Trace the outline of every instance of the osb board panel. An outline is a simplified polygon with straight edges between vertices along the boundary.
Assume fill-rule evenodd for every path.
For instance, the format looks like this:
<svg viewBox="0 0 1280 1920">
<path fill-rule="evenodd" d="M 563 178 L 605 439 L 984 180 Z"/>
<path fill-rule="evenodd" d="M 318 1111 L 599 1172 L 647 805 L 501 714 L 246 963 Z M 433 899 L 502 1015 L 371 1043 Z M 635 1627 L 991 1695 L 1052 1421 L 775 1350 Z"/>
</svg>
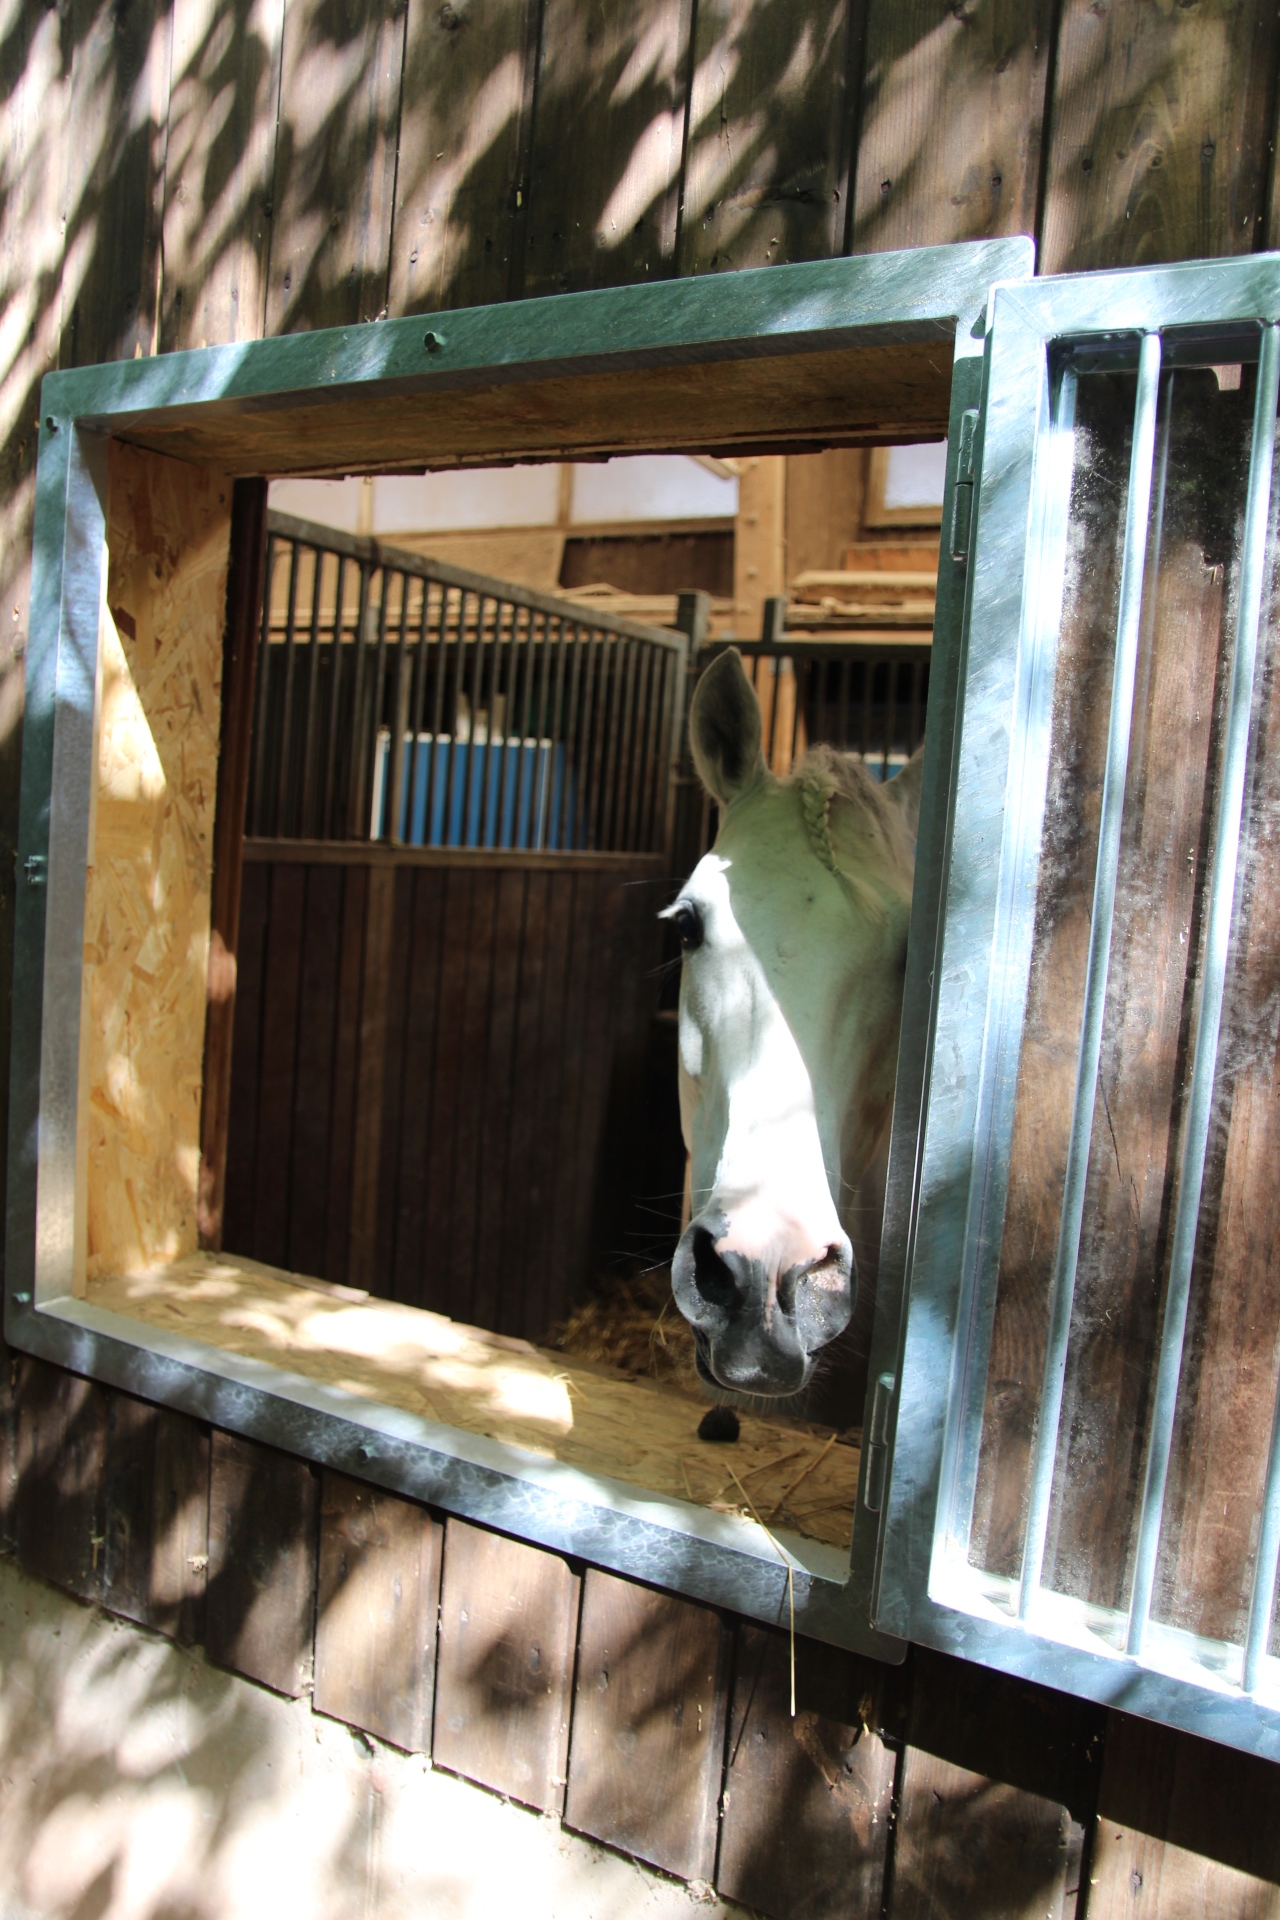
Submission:
<svg viewBox="0 0 1280 1920">
<path fill-rule="evenodd" d="M 363 395 L 341 402 L 326 396 L 265 411 L 239 412 L 228 406 L 168 409 L 162 422 L 140 422 L 129 431 L 133 441 L 239 473 L 349 472 L 499 461 L 580 452 L 791 444 L 809 440 L 820 446 L 863 439 L 890 442 L 937 438 L 947 431 L 953 351 L 941 327 L 937 338 L 908 343 L 751 357 L 680 366 L 646 366 L 560 378 L 534 379 Z"/>
<path fill-rule="evenodd" d="M 87 1274 L 150 1264 L 194 1250 L 213 833 L 220 717 L 221 668 L 232 488 L 224 477 L 114 444 L 109 467 L 107 605 L 102 624 L 101 703 L 96 819 L 86 897 L 85 946 L 87 1037 Z"/>
<path fill-rule="evenodd" d="M 436 1314 L 344 1289 L 322 1289 L 241 1257 L 199 1253 L 146 1273 L 97 1278 L 89 1288 L 92 1303 L 165 1330 L 274 1365 L 464 1430 L 719 1511 L 746 1513 L 831 1545 L 848 1544 L 860 1453 L 827 1433 L 741 1414 L 741 1439 L 731 1445 L 701 1442 L 696 1431 L 706 1404 L 673 1390 L 566 1363 L 564 1356 L 485 1334 Z"/>
</svg>

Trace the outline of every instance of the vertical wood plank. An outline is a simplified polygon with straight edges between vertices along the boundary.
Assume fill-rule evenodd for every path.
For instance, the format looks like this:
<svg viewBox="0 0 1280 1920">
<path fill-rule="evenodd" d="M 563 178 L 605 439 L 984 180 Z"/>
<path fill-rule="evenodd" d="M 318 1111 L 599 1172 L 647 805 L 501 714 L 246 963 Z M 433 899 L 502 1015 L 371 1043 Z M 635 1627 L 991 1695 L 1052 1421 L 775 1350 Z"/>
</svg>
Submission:
<svg viewBox="0 0 1280 1920">
<path fill-rule="evenodd" d="M 405 1051 L 411 1003 L 420 989 L 413 973 L 412 922 L 415 877 L 411 868 L 394 871 L 384 1050 L 384 1065 L 373 1288 L 379 1296 L 394 1298 L 400 1167 L 403 1150 L 402 1118 L 407 1087 Z M 421 1089 L 409 1089 L 411 1097 L 420 1096 Z"/>
<path fill-rule="evenodd" d="M 544 0 L 529 190 L 530 202 L 523 291 L 527 294 L 631 283 L 668 275 L 674 270 L 692 0 Z M 571 119 L 575 137 L 565 139 L 565 126 Z"/>
<path fill-rule="evenodd" d="M 301 1693 L 311 1680 L 317 1573 L 319 1481 L 307 1462 L 215 1428 L 211 1442 L 206 1644 L 207 1658 L 293 1698 Z"/>
<path fill-rule="evenodd" d="M 255 1178 L 257 1151 L 262 999 L 265 979 L 270 870 L 265 864 L 250 863 L 243 874 L 237 959 L 235 1011 L 232 1034 L 232 1057 L 228 1107 L 226 1175 L 222 1215 L 222 1240 L 229 1250 L 248 1251 L 252 1244 Z"/>
<path fill-rule="evenodd" d="M 892 1920 L 984 1914 L 1071 1919 L 1075 1908 L 1084 1831 L 1097 1809 L 1106 1719 L 1104 1709 L 1049 1689 L 919 1648 L 912 1650 L 911 1703 L 900 1788 L 900 1804 L 889 1910 Z"/>
<path fill-rule="evenodd" d="M 233 488 L 212 871 L 208 981 L 201 1115 L 201 1160 L 197 1206 L 199 1245 L 212 1249 L 220 1248 L 225 1192 L 243 864 L 243 846 L 265 557 L 267 483 L 260 479 L 240 479 Z"/>
<path fill-rule="evenodd" d="M 1092 1862 L 1088 1912 L 1091 1920 L 1155 1913 L 1205 1913 L 1224 1920 L 1274 1913 L 1280 1905 L 1280 1768 L 1273 1762 L 1115 1711 L 1109 1713 Z"/>
<path fill-rule="evenodd" d="M 409 1304 L 423 1304 L 427 1254 L 428 1159 L 435 1094 L 435 1061 L 442 953 L 447 927 L 444 911 L 445 874 L 438 870 L 418 869 L 413 876 L 409 977 L 415 985 L 408 1002 L 405 1036 L 404 1093 L 399 1119 L 400 1145 L 396 1213 L 396 1241 L 393 1268 L 393 1297 Z"/>
<path fill-rule="evenodd" d="M 850 251 L 865 252 L 1033 232 L 1035 224 L 1054 0 L 981 0 L 977 5 L 954 6 L 945 0 L 907 0 L 907 4 L 869 8 Z"/>
<path fill-rule="evenodd" d="M 101 1588 L 106 1447 L 110 1393 L 105 1387 L 32 1358 L 20 1361 L 16 1406 L 16 1446 L 15 1535 L 19 1559 L 27 1570 L 86 1600 L 97 1600 Z"/>
<path fill-rule="evenodd" d="M 867 1660 L 805 1640 L 796 1641 L 796 1716 L 790 1713 L 790 1646 L 786 1632 L 738 1622 L 717 1888 L 723 1895 L 780 1920 L 860 1920 L 881 1914 L 895 1762 L 879 1731 L 877 1707 L 882 1670 Z"/>
<path fill-rule="evenodd" d="M 298 0 L 287 8 L 284 22 L 280 106 L 272 192 L 273 214 L 266 325 L 269 334 L 377 319 L 386 306 L 393 208 L 396 142 L 405 36 L 406 0 Z"/>
<path fill-rule="evenodd" d="M 392 315 L 497 302 L 508 297 L 528 200 L 528 167 L 539 10 L 535 0 L 474 0 L 465 10 L 409 0 L 389 306 Z"/>
<path fill-rule="evenodd" d="M 272 871 L 263 986 L 254 1204 L 251 1252 L 257 1258 L 283 1267 L 287 1254 L 289 1196 L 287 1174 L 290 1161 L 290 1125 L 293 1111 L 306 870 L 300 865 L 282 863 Z"/>
<path fill-rule="evenodd" d="M 1272 1920 L 1280 1905 L 1280 1891 L 1275 1883 L 1239 1871 L 1210 1858 L 1100 1819 L 1092 1856 L 1087 1920 L 1133 1920 L 1140 1914 L 1204 1916 L 1206 1920 Z"/>
<path fill-rule="evenodd" d="M 262 336 L 271 227 L 271 200 L 284 0 L 232 0 L 231 7 L 212 10 L 201 0 L 174 0 L 172 78 L 169 93 L 163 230 L 165 266 L 160 336 L 162 350 L 237 342 Z"/>
<path fill-rule="evenodd" d="M 369 870 L 351 867 L 344 869 L 337 1015 L 333 1076 L 332 1119 L 328 1150 L 328 1191 L 325 1222 L 326 1254 L 323 1277 L 341 1283 L 347 1280 L 353 1169 L 356 1149 L 355 1128 L 361 999 L 361 972 L 364 951 Z"/>
<path fill-rule="evenodd" d="M 710 1880 L 714 1872 L 728 1674 L 729 1637 L 717 1611 L 590 1568 L 584 1583 L 565 1824 L 686 1879 Z"/>
<path fill-rule="evenodd" d="M 125 1393 L 111 1394 L 106 1445 L 102 1604 L 109 1610 L 191 1645 L 203 1640 L 209 1509 L 209 1431 L 187 1416 L 150 1405 Z"/>
<path fill-rule="evenodd" d="M 523 1192 L 528 1217 L 539 1221 L 538 1235 L 526 1246 L 517 1320 L 515 1300 L 504 1304 L 503 1325 L 537 1342 L 563 1311 L 583 1280 L 583 1241 L 563 1237 L 555 1203 L 558 1174 L 572 1170 L 575 1198 L 594 1199 L 600 1124 L 584 1155 L 575 1122 L 590 1093 L 592 1075 L 608 1065 L 607 1047 L 593 1054 L 592 1005 L 607 997 L 615 976 L 602 948 L 592 955 L 600 971 L 591 978 L 591 994 L 572 995 L 573 953 L 591 922 L 593 875 L 551 874 L 542 939 L 539 1000 L 530 1016 L 537 1021 L 536 1069 L 520 1092 L 532 1115 L 532 1133 L 526 1157 L 508 1176 L 512 1198 Z M 582 1025 L 582 1068 L 574 1082 L 569 1079 L 570 1037 L 579 1018 Z"/>
<path fill-rule="evenodd" d="M 786 541 L 786 460 L 785 456 L 750 456 L 742 463 L 734 546 L 734 608 L 737 630 L 747 637 L 760 636 L 765 598 L 785 593 L 787 570 Z"/>
<path fill-rule="evenodd" d="M 446 1526 L 433 1742 L 434 1762 L 539 1810 L 559 1812 L 563 1806 L 574 1655 L 579 1607 L 580 1577 L 558 1556 L 450 1518 Z"/>
<path fill-rule="evenodd" d="M 334 1128 L 333 1087 L 342 927 L 343 875 L 340 868 L 318 864 L 306 870 L 306 893 L 299 989 L 297 1058 L 290 1129 L 290 1161 L 287 1178 L 290 1198 L 286 1265 L 294 1272 L 324 1276 L 326 1261 L 326 1195 L 329 1146 Z"/>
<path fill-rule="evenodd" d="M 71 10 L 73 54 L 69 124 L 73 130 L 65 212 L 67 271 L 60 365 L 80 365 L 156 352 L 158 343 L 161 239 L 172 34 L 171 11 L 159 0 L 121 7 L 108 0 L 76 0 Z"/>
<path fill-rule="evenodd" d="M 795 0 L 787 6 L 741 7 L 732 0 L 698 0 L 678 271 L 687 274 L 828 257 L 840 250 L 845 226 L 847 75 L 850 15 L 861 13 L 847 0 Z"/>
<path fill-rule="evenodd" d="M 496 1330 L 523 1336 L 531 1318 L 541 1316 L 541 1272 L 535 1249 L 529 1244 L 527 1224 L 531 1216 L 528 1168 L 533 1157 L 539 1118 L 539 1036 L 548 933 L 555 882 L 562 877 L 546 871 L 531 871 L 527 877 L 521 944 L 520 970 L 508 1133 L 508 1169 L 503 1192 L 504 1242 L 511 1255 L 510 1280 L 500 1304 Z M 526 1302 L 533 1295 L 532 1314 Z"/>
<path fill-rule="evenodd" d="M 970 1920 L 976 1912 L 1006 1920 L 1060 1920 L 1074 1912 L 1075 1901 L 1066 1899 L 1069 1880 L 1074 1896 L 1080 1853 L 1066 1808 L 912 1747 L 905 1754 L 889 1914 L 892 1920 Z"/>
<path fill-rule="evenodd" d="M 391 867 L 375 866 L 369 872 L 359 1022 L 359 1058 L 355 1105 L 355 1130 L 347 1270 L 349 1285 L 371 1288 L 375 1279 L 384 1079 L 395 898 L 395 873 Z"/>
<path fill-rule="evenodd" d="M 496 1329 L 502 1321 L 502 1280 L 518 1251 L 507 1242 L 504 1202 L 508 1177 L 508 1143 L 513 1091 L 512 1074 L 519 1000 L 521 945 L 527 874 L 509 869 L 498 876 L 493 935 L 493 975 L 487 1033 L 480 1135 L 480 1173 L 472 1312 L 475 1324 Z"/>
<path fill-rule="evenodd" d="M 424 1507 L 326 1470 L 322 1485 L 313 1707 L 413 1753 L 430 1750 L 443 1527 Z"/>
<path fill-rule="evenodd" d="M 450 931 L 442 949 L 436 1010 L 435 1069 L 432 1090 L 431 1126 L 425 1169 L 424 1235 L 422 1264 L 423 1288 L 419 1303 L 438 1311 L 450 1312 L 448 1245 L 447 1235 L 454 1195 L 456 1166 L 455 1118 L 466 1096 L 466 1069 L 458 1011 L 465 999 L 468 963 L 474 874 L 455 868 L 445 873 L 443 918 Z"/>
<path fill-rule="evenodd" d="M 464 989 L 455 1006 L 442 1006 L 442 1015 L 457 1024 L 461 1053 L 456 1098 L 446 1116 L 454 1134 L 454 1162 L 449 1227 L 441 1242 L 447 1266 L 449 1313 L 455 1318 L 474 1323 L 475 1305 L 477 1225 L 481 1204 L 481 1158 L 484 1085 L 479 1065 L 485 1058 L 490 1005 L 490 986 L 494 963 L 494 924 L 498 876 L 481 871 L 473 874 L 472 901 Z"/>
<path fill-rule="evenodd" d="M 1050 273 L 1248 252 L 1260 236 L 1267 176 L 1267 118 L 1277 53 L 1277 19 L 1267 0 L 1205 0 L 1193 8 L 1153 7 L 1136 0 L 1095 8 L 1089 0 L 1067 0 L 1062 14 L 1051 112 L 1052 132 L 1040 248 L 1040 272 Z"/>
</svg>

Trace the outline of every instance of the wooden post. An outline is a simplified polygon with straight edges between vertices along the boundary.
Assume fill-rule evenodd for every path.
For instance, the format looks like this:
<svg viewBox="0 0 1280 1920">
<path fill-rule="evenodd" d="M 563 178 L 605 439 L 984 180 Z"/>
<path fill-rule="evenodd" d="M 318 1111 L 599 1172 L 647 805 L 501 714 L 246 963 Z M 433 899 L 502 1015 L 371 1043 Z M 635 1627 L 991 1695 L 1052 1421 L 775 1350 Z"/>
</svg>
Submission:
<svg viewBox="0 0 1280 1920">
<path fill-rule="evenodd" d="M 785 526 L 786 456 L 753 456 L 741 462 L 738 515 L 736 520 L 734 562 L 735 631 L 742 637 L 753 637 L 760 632 L 765 598 L 783 594 L 786 585 Z"/>
<path fill-rule="evenodd" d="M 201 1158 L 197 1210 L 199 1245 L 207 1250 L 220 1250 L 224 1198 L 244 829 L 248 787 L 258 638 L 261 615 L 266 531 L 267 483 L 261 479 L 239 479 L 234 484 L 222 691 L 222 715 L 215 818 L 209 965 L 201 1123 Z"/>
</svg>

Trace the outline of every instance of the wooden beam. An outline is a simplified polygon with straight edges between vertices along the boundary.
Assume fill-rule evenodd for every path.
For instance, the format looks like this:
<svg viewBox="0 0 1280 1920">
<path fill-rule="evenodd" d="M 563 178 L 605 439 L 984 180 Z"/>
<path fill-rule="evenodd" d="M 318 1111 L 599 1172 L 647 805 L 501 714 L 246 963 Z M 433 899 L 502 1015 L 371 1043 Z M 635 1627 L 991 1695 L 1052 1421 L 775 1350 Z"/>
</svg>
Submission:
<svg viewBox="0 0 1280 1920">
<path fill-rule="evenodd" d="M 224 1200 L 245 815 L 247 802 L 258 639 L 263 594 L 267 482 L 253 478 L 234 485 L 222 685 L 222 717 L 214 830 L 210 944 L 201 1121 L 201 1156 L 197 1216 L 200 1247 L 212 1250 L 220 1249 Z"/>
<path fill-rule="evenodd" d="M 752 638 L 760 636 L 764 599 L 786 593 L 786 457 L 778 455 L 748 457 L 741 462 L 738 515 L 735 530 L 734 581 L 734 628 L 739 637 Z"/>
</svg>

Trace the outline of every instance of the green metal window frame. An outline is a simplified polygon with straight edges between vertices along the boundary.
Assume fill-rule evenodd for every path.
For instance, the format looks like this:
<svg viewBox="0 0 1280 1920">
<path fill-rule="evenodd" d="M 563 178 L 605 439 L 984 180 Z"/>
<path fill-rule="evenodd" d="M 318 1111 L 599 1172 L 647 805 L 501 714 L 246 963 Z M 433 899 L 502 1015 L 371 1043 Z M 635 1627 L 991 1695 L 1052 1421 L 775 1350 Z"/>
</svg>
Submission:
<svg viewBox="0 0 1280 1920">
<path fill-rule="evenodd" d="M 785 1617 L 788 1572 L 773 1538 L 751 1521 L 668 1500 L 130 1321 L 75 1298 L 72 1289 L 76 1195 L 80 988 L 109 437 L 185 456 L 206 445 L 230 473 L 342 470 L 367 417 L 368 469 L 378 468 L 377 417 L 428 415 L 435 394 L 463 396 L 616 370 L 642 383 L 675 368 L 889 346 L 906 352 L 935 386 L 950 373 L 949 452 L 946 523 L 958 532 L 940 570 L 925 777 L 925 811 L 946 799 L 951 759 L 950 719 L 959 684 L 967 482 L 956 479 L 973 446 L 968 420 L 978 403 L 988 291 L 995 281 L 1026 281 L 1032 269 L 1032 243 L 1019 239 L 826 262 L 522 302 L 51 374 L 43 383 L 19 837 L 5 1292 L 5 1334 L 13 1347 L 147 1399 L 624 1574 L 771 1622 Z M 903 1642 L 871 1624 L 870 1595 L 878 1519 L 871 1513 L 855 1527 L 852 1555 L 786 1534 L 777 1537 L 794 1577 L 795 1623 L 804 1634 L 897 1660 Z M 912 935 L 916 1000 L 934 938 L 943 844 L 930 836 L 921 844 Z M 903 1040 L 897 1130 L 906 1139 L 919 1121 L 924 1031 Z M 883 1286 L 877 1325 L 896 1332 L 898 1300 Z"/>
</svg>

